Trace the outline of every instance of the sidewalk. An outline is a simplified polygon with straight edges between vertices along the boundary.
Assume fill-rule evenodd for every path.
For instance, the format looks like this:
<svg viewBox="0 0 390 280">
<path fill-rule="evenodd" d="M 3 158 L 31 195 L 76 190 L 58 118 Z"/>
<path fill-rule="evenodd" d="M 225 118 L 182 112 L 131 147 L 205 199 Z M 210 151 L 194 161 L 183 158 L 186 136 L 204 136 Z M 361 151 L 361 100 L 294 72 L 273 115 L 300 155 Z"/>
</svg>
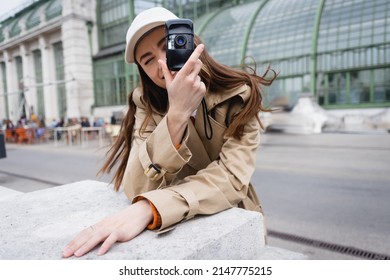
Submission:
<svg viewBox="0 0 390 280">
<path fill-rule="evenodd" d="M 318 134 L 298 134 L 276 133 L 266 133 L 261 134 L 262 138 L 261 145 L 279 145 L 283 146 L 316 147 L 340 148 L 340 147 L 352 149 L 366 147 L 364 148 L 383 149 L 390 149 L 390 133 L 377 132 L 361 133 L 363 132 L 355 133 L 347 133 L 337 131 L 339 132 L 330 132 Z"/>
<path fill-rule="evenodd" d="M 64 145 L 55 146 L 53 142 L 30 144 L 22 144 L 6 143 L 7 157 L 0 160 L 0 185 L 6 188 L 25 193 L 75 182 L 83 180 L 97 180 L 107 182 L 111 182 L 112 174 L 97 175 L 102 166 L 109 146 L 99 147 L 98 142 L 91 141 L 88 147 L 77 145 L 70 146 Z"/>
<path fill-rule="evenodd" d="M 26 144 L 6 143 L 6 150 L 12 150 L 16 149 L 23 150 L 29 150 L 42 151 L 62 153 L 66 152 L 67 153 L 78 153 L 76 154 L 83 153 L 87 154 L 96 153 L 105 153 L 110 147 L 111 143 L 107 140 L 102 143 L 104 144 L 100 146 L 99 140 L 90 140 L 88 145 L 77 144 L 71 145 L 67 145 L 62 143 L 55 145 L 54 141 L 50 141 L 42 143 Z"/>
</svg>

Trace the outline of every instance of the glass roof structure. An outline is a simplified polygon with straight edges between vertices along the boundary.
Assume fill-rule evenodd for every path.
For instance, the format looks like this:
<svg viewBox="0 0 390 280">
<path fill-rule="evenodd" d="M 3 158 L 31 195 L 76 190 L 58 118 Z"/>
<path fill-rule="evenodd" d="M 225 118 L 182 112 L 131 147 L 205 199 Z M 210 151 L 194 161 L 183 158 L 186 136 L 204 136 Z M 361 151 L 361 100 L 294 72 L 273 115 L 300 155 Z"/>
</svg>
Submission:
<svg viewBox="0 0 390 280">
<path fill-rule="evenodd" d="M 45 20 L 48 21 L 54 18 L 61 16 L 62 10 L 62 0 L 37 0 L 30 3 L 28 2 L 21 4 L 21 6 L 15 8 L 16 13 L 12 11 L 10 13 L 3 15 L 0 21 L 0 44 L 4 42 L 6 38 L 5 34 L 8 29 L 8 36 L 6 37 L 12 38 L 16 37 L 20 35 L 23 28 L 24 29 L 28 30 L 38 27 L 41 21 L 40 11 L 44 11 L 45 16 Z"/>
<path fill-rule="evenodd" d="M 275 70 L 280 71 L 280 80 L 276 90 L 278 94 L 290 97 L 299 92 L 308 92 L 323 97 L 320 101 L 323 105 L 361 103 L 390 102 L 390 0 L 262 0 L 222 8 L 195 20 L 196 33 L 202 38 L 211 54 L 220 62 L 238 68 L 244 63 L 250 65 L 254 63 L 266 66 L 270 64 Z M 362 93 L 357 102 L 353 101 L 352 92 L 354 77 L 364 82 L 367 93 Z M 377 98 L 376 89 L 377 77 L 381 77 L 379 84 L 384 90 L 381 98 Z M 342 98 L 329 98 L 334 90 L 337 96 L 341 90 L 345 96 Z M 340 77 L 331 73 L 343 71 Z"/>
<path fill-rule="evenodd" d="M 386 0 L 361 1 L 353 0 L 338 1 L 334 0 L 332 1 L 326 1 L 323 8 L 323 16 L 320 23 L 318 35 L 318 47 L 317 51 L 320 55 L 318 61 L 319 70 L 326 71 L 333 69 L 341 69 L 353 67 L 364 67 L 390 63 L 390 52 L 389 48 L 390 40 L 390 1 Z"/>
<path fill-rule="evenodd" d="M 213 14 L 214 15 L 201 32 L 201 36 L 204 41 L 207 42 L 207 46 L 215 58 L 225 64 L 232 65 L 240 65 L 243 52 L 245 49 L 246 36 L 251 24 L 250 20 L 253 14 L 265 1 L 262 1 L 250 3 L 246 5 L 236 6 L 233 8 L 226 8 Z M 195 22 L 195 28 L 197 23 Z"/>
<path fill-rule="evenodd" d="M 220 10 L 214 13 L 212 18 L 205 24 L 205 18 L 200 18 L 195 22 L 198 32 L 207 45 L 209 50 L 215 57 L 223 62 L 232 66 L 239 66 L 245 56 L 251 56 L 262 62 L 275 61 L 294 58 L 298 59 L 302 57 L 312 55 L 314 51 L 320 53 L 342 51 L 376 45 L 388 45 L 390 41 L 390 1 L 384 0 L 291 0 L 287 1 L 281 0 L 263 0 L 242 5 L 234 6 Z M 297 65 L 299 72 L 308 71 L 307 61 L 303 61 L 303 65 Z M 388 54 L 385 62 L 390 63 Z M 318 20 L 319 26 L 316 26 Z"/>
</svg>

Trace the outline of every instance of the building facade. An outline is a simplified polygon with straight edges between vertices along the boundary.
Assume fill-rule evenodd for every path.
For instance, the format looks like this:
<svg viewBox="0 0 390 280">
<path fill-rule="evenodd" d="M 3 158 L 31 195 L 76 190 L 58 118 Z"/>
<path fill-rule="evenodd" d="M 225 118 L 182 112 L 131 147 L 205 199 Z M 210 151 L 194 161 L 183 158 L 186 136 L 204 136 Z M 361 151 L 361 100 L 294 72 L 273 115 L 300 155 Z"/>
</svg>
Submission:
<svg viewBox="0 0 390 280">
<path fill-rule="evenodd" d="M 165 6 L 179 16 L 193 19 L 196 33 L 202 38 L 211 54 L 220 62 L 235 67 L 241 67 L 244 63 L 257 69 L 260 74 L 270 65 L 279 72 L 278 80 L 266 91 L 265 102 L 272 105 L 274 100 L 283 99 L 292 107 L 302 93 L 310 95 L 325 109 L 342 113 L 353 109 L 373 115 L 387 109 L 390 104 L 390 0 L 260 0 L 256 1 L 232 0 L 228 1 L 212 0 L 76 0 L 69 1 L 53 0 L 29 1 L 16 13 L 0 20 L 0 117 L 15 120 L 23 114 L 35 113 L 47 119 L 65 117 L 91 116 L 108 118 L 114 112 L 125 108 L 127 94 L 138 84 L 136 67 L 124 63 L 125 35 L 128 27 L 134 17 L 141 11 L 154 6 Z"/>
<path fill-rule="evenodd" d="M 96 9 L 94 1 L 76 1 L 43 0 L 26 2 L 25 7 L 1 21 L 0 38 L 0 117 L 10 119 L 15 122 L 23 116 L 29 117 L 32 113 L 47 120 L 70 117 L 91 116 L 91 107 L 94 102 L 93 83 L 92 50 L 92 26 L 96 19 Z"/>
</svg>

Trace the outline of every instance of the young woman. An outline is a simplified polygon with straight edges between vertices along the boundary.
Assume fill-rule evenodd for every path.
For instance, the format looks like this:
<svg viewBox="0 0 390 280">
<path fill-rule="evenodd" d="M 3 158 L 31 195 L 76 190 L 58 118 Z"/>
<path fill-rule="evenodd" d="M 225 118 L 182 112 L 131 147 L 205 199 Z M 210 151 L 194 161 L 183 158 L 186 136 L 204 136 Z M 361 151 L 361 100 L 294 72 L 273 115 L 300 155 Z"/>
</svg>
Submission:
<svg viewBox="0 0 390 280">
<path fill-rule="evenodd" d="M 110 150 L 102 171 L 109 172 L 117 166 L 114 178 L 115 191 L 122 186 L 132 204 L 121 211 L 84 230 L 63 249 L 63 257 L 84 255 L 103 241 L 97 254 L 104 254 L 116 241 L 129 241 L 147 228 L 162 231 L 168 230 L 179 222 L 189 219 L 199 214 L 213 214 L 232 207 L 239 207 L 256 211 L 262 211 L 250 180 L 255 168 L 256 151 L 259 144 L 259 131 L 262 125 L 257 114 L 263 110 L 260 85 L 271 85 L 276 75 L 270 80 L 222 65 L 211 58 L 197 36 L 195 41 L 196 47 L 193 53 L 182 69 L 177 72 L 170 72 L 166 65 L 165 32 L 164 25 L 166 20 L 178 18 L 165 8 L 157 7 L 142 12 L 133 21 L 127 33 L 125 59 L 127 63 L 136 63 L 139 71 L 141 83 L 129 96 L 129 108 L 122 125 L 120 135 Z"/>
</svg>

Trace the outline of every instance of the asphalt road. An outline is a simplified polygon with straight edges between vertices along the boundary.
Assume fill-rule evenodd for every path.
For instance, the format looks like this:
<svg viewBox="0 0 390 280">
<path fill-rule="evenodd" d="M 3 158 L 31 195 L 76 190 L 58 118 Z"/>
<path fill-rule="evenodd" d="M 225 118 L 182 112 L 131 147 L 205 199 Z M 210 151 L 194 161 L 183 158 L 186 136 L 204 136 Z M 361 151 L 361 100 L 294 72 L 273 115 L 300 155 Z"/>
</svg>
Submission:
<svg viewBox="0 0 390 280">
<path fill-rule="evenodd" d="M 267 240 L 270 245 L 284 248 L 306 254 L 309 259 L 354 259 L 388 257 L 390 253 L 390 134 L 326 134 L 312 135 L 264 134 L 258 154 L 257 169 L 252 179 L 263 205 L 269 232 Z M 98 178 L 97 173 L 103 161 L 106 148 L 99 148 L 93 143 L 88 147 L 75 146 L 71 147 L 63 146 L 56 147 L 52 144 L 26 145 L 7 144 L 7 159 L 0 159 L 0 186 L 24 192 L 29 192 L 87 179 L 110 182 L 109 174 Z"/>
<path fill-rule="evenodd" d="M 341 134 L 302 135 L 266 134 L 263 138 L 263 144 L 259 152 L 257 171 L 254 175 L 254 182 L 263 203 L 270 233 L 274 231 L 286 234 L 285 238 L 275 238 L 275 234 L 270 234 L 269 243 L 276 246 L 304 253 L 311 259 L 347 259 L 374 258 L 382 254 L 390 255 L 390 135 L 386 134 L 377 135 Z M 347 248 L 356 250 L 346 250 L 350 254 L 341 254 L 336 252 Z M 297 242 L 300 238 L 309 239 L 304 242 Z"/>
</svg>

